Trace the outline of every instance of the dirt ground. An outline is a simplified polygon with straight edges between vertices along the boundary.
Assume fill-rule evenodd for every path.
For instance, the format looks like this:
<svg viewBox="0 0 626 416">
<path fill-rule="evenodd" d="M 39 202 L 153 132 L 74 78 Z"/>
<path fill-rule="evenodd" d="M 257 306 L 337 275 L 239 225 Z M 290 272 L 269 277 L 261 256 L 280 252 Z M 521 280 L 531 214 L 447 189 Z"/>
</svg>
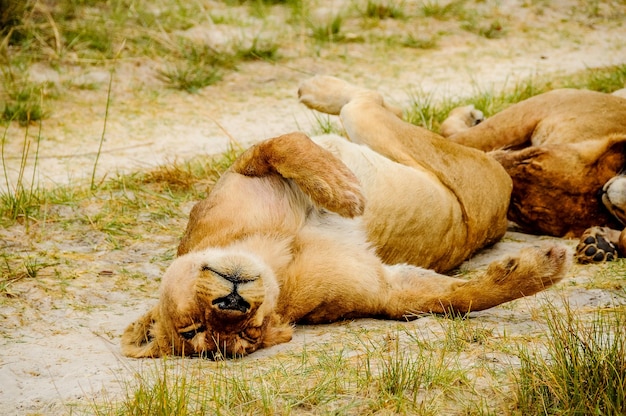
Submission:
<svg viewBox="0 0 626 416">
<path fill-rule="evenodd" d="M 375 57 L 363 45 L 331 45 L 318 57 L 294 57 L 288 64 L 259 62 L 243 65 L 220 82 L 193 95 L 163 88 L 153 93 L 157 80 L 154 63 L 140 59 L 119 63 L 114 73 L 108 69 L 70 67 L 59 70 L 40 65 L 31 69 L 33 77 L 61 83 L 68 80 L 98 84 L 99 88 L 73 90 L 54 104 L 54 111 L 44 124 L 37 178 L 46 185 L 84 183 L 90 179 L 103 129 L 109 75 L 113 74 L 112 98 L 102 152 L 97 167 L 97 177 L 142 169 L 203 154 L 215 154 L 224 150 L 232 138 L 244 146 L 256 141 L 295 130 L 313 132 L 316 124 L 313 114 L 298 103 L 296 93 L 299 82 L 314 74 L 331 74 L 371 88 L 377 88 L 399 106 L 408 105 L 411 91 L 431 91 L 434 97 L 469 96 L 478 89 L 499 89 L 531 76 L 560 76 L 580 69 L 626 63 L 626 25 L 621 21 L 582 18 L 570 6 L 576 2 L 556 2 L 541 15 L 532 15 L 522 2 L 502 1 L 502 10 L 514 21 L 525 21 L 533 30 L 517 31 L 514 24 L 504 37 L 495 40 L 461 33 L 443 38 L 437 49 L 416 52 L 408 49 L 380 50 Z M 4 415 L 47 414 L 70 414 L 71 406 L 119 396 L 135 373 L 154 365 L 150 360 L 130 360 L 120 355 L 119 338 L 125 327 L 153 304 L 160 276 L 168 262 L 146 260 L 173 250 L 178 241 L 173 233 L 124 253 L 108 251 L 88 238 L 64 238 L 60 235 L 45 241 L 30 242 L 24 230 L 17 226 L 0 231 L 0 239 L 6 249 L 52 250 L 76 262 L 77 276 L 66 282 L 65 297 L 51 297 L 24 282 L 11 288 L 28 302 L 0 301 L 0 413 Z M 490 260 L 544 239 L 510 232 L 505 240 L 468 263 L 468 268 L 482 267 Z M 329 332 L 341 330 L 342 326 L 298 328 L 293 342 L 251 355 L 250 360 L 326 338 Z M 130 267 L 147 277 L 146 291 L 116 286 L 114 275 L 121 267 Z M 610 296 L 603 292 L 579 290 L 571 295 L 580 303 L 592 305 L 609 301 Z M 20 151 L 19 140 L 9 141 L 7 168 L 11 179 L 17 175 Z M 9 137 L 19 138 L 26 132 L 15 124 L 9 128 Z M 570 279 L 584 279 L 588 270 L 576 266 Z M 504 311 L 496 308 L 485 313 L 496 318 Z M 387 323 L 367 321 L 366 325 L 383 325 Z M 573 240 L 563 243 L 573 247 Z"/>
</svg>

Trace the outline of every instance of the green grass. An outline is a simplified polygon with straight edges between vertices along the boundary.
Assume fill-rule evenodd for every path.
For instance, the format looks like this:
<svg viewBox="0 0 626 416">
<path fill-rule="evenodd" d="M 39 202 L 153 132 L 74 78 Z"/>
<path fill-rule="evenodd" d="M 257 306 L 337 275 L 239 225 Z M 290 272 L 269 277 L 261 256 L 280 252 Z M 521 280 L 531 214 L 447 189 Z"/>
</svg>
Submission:
<svg viewBox="0 0 626 416">
<path fill-rule="evenodd" d="M 182 58 L 173 62 L 174 63 L 167 64 L 165 68 L 158 71 L 159 77 L 168 85 L 174 88 L 186 91 L 190 93 L 194 93 L 207 86 L 214 84 L 222 79 L 224 68 L 234 68 L 236 64 L 233 54 L 227 51 L 221 51 L 207 45 L 195 44 L 189 41 L 180 41 L 178 52 Z"/>
<path fill-rule="evenodd" d="M 128 387 L 126 396 L 121 402 L 96 407 L 94 413 L 101 415 L 118 414 L 183 414 L 197 415 L 207 413 L 228 415 L 245 414 L 300 414 L 304 413 L 327 414 L 357 414 L 390 413 L 435 415 L 440 405 L 437 393 L 463 388 L 468 383 L 463 371 L 454 364 L 454 358 L 434 347 L 422 353 L 400 340 L 404 332 L 387 332 L 387 338 L 365 341 L 362 333 L 346 333 L 344 347 L 330 344 L 306 346 L 300 351 L 260 360 L 255 363 L 245 361 L 223 362 L 194 362 L 166 359 L 155 363 L 152 371 L 141 373 Z"/>
<path fill-rule="evenodd" d="M 368 0 L 363 11 L 363 15 L 369 18 L 380 19 L 401 19 L 405 17 L 404 6 L 403 1 L 391 0 Z"/>
<path fill-rule="evenodd" d="M 235 55 L 243 61 L 255 61 L 259 60 L 273 62 L 280 59 L 280 52 L 279 54 L 280 45 L 274 40 L 268 40 L 257 36 L 252 40 L 251 44 L 247 47 L 243 45 L 236 49 Z"/>
<path fill-rule="evenodd" d="M 343 40 L 344 36 L 341 31 L 344 19 L 341 14 L 336 14 L 320 21 L 309 20 L 308 24 L 312 38 L 319 42 L 337 42 Z"/>
<path fill-rule="evenodd" d="M 594 312 L 590 318 L 581 315 L 566 305 L 564 310 L 547 309 L 547 350 L 545 354 L 522 347 L 520 352 L 521 368 L 518 376 L 517 389 L 518 407 L 521 414 L 596 415 L 622 415 L 626 413 L 626 334 L 624 330 L 626 323 L 626 307 L 620 306 Z"/>
<path fill-rule="evenodd" d="M 409 34 L 400 42 L 401 45 L 409 48 L 422 49 L 434 49 L 438 47 L 438 36 L 436 35 L 419 37 Z"/>
<path fill-rule="evenodd" d="M 17 257 L 3 251 L 0 255 L 0 281 L 0 295 L 8 297 L 13 297 L 17 296 L 11 290 L 12 285 L 24 279 L 35 279 L 40 270 L 51 265 L 42 261 L 42 259 L 35 255 L 29 255 L 24 258 Z"/>
<path fill-rule="evenodd" d="M 546 77 L 536 77 L 522 80 L 509 87 L 497 91 L 492 88 L 480 88 L 476 87 L 471 97 L 459 99 L 436 99 L 432 94 L 417 90 L 412 92 L 409 106 L 405 111 L 405 120 L 433 131 L 438 131 L 441 124 L 453 108 L 471 103 L 488 117 L 504 109 L 513 104 L 541 93 L 557 88 L 584 88 L 609 93 L 624 87 L 626 83 L 626 65 L 608 67 L 584 70 L 567 76 L 558 78 Z"/>
<path fill-rule="evenodd" d="M 51 84 L 31 82 L 26 75 L 18 75 L 28 70 L 23 66 L 16 67 L 8 66 L 2 66 L 0 69 L 2 73 L 2 89 L 6 92 L 4 101 L 1 105 L 0 121 L 7 122 L 17 121 L 22 126 L 41 120 L 47 117 L 48 111 L 44 106 L 44 100 L 55 87 Z"/>
<path fill-rule="evenodd" d="M 41 139 L 41 124 L 40 122 L 38 135 L 34 139 L 30 137 L 28 126 L 25 130 L 22 145 L 18 175 L 14 183 L 10 181 L 6 162 L 8 156 L 5 151 L 8 126 L 4 131 L 1 139 L 0 148 L 0 156 L 4 170 L 4 185 L 0 190 L 0 224 L 5 223 L 12 223 L 19 220 L 28 227 L 32 220 L 39 217 L 43 200 L 43 192 L 36 180 L 37 166 L 39 155 L 39 147 Z M 34 160 L 32 168 L 31 166 L 32 173 L 29 178 L 28 171 L 28 163 L 29 157 L 34 153 Z"/>
<path fill-rule="evenodd" d="M 505 36 L 506 32 L 506 29 L 501 20 L 497 19 L 485 22 L 484 22 L 482 17 L 476 17 L 472 16 L 467 18 L 461 25 L 463 29 L 489 39 L 497 39 Z"/>
<path fill-rule="evenodd" d="M 5 101 L 2 117 L 5 121 L 18 121 L 20 125 L 26 125 L 34 121 L 40 120 L 46 117 L 46 112 L 43 108 L 42 103 L 43 87 L 38 85 L 23 85 L 13 89 L 9 95 L 9 100 Z"/>
<path fill-rule="evenodd" d="M 68 66 L 108 65 L 115 61 L 126 61 L 147 58 L 156 60 L 157 76 L 169 87 L 195 94 L 206 87 L 222 82 L 228 74 L 238 70 L 243 62 L 257 60 L 290 65 L 290 60 L 303 54 L 318 55 L 324 52 L 327 44 L 352 42 L 369 44 L 375 50 L 384 50 L 393 44 L 415 49 L 437 49 L 446 37 L 458 35 L 464 31 L 489 39 L 504 37 L 510 28 L 509 17 L 499 11 L 497 2 L 462 0 L 445 1 L 427 0 L 412 4 L 399 0 L 359 0 L 345 7 L 335 7 L 321 16 L 314 14 L 314 6 L 300 0 L 237 0 L 218 2 L 210 7 L 202 2 L 186 2 L 175 0 L 138 1 L 116 0 L 99 1 L 83 0 L 64 0 L 49 2 L 2 0 L 3 12 L 0 16 L 4 28 L 0 33 L 0 65 L 12 73 L 25 73 L 33 64 L 44 63 L 56 69 Z M 9 98 L 1 110 L 1 118 L 25 123 L 48 117 L 54 105 L 42 106 L 41 95 L 49 93 L 48 86 L 31 84 L 24 80 L 7 80 L 6 75 L 2 89 Z M 252 40 L 244 41 L 235 36 L 224 45 L 191 38 L 188 33 L 189 29 L 202 28 L 208 34 L 241 25 L 241 30 L 256 33 Z M 598 18 L 624 14 L 620 5 L 601 5 L 596 2 L 585 6 L 585 12 Z M 438 21 L 442 29 L 432 33 L 415 33 L 412 28 L 430 27 L 433 21 Z M 528 6 L 539 11 L 548 6 L 534 2 Z M 280 33 L 280 39 L 267 37 L 265 33 Z"/>
<path fill-rule="evenodd" d="M 451 19 L 458 16 L 463 16 L 465 12 L 465 8 L 464 7 L 468 0 L 454 0 L 447 2 L 436 0 L 422 0 L 420 7 L 421 13 L 426 17 L 431 17 L 440 20 L 444 20 Z"/>
<path fill-rule="evenodd" d="M 257 36 L 248 44 L 242 41 L 234 42 L 225 48 L 217 49 L 211 46 L 187 40 L 180 40 L 179 45 L 175 50 L 180 59 L 173 60 L 158 71 L 159 78 L 169 86 L 173 88 L 193 93 L 199 92 L 202 88 L 218 83 L 228 71 L 234 71 L 240 63 L 248 61 L 266 61 L 273 62 L 280 59 L 279 44 L 275 41 Z"/>
<path fill-rule="evenodd" d="M 336 124 L 336 121 L 332 117 L 328 115 L 315 112 L 313 115 L 315 121 L 315 125 L 311 134 L 315 135 L 332 134 L 332 133 L 339 134 L 344 134 L 342 128 Z"/>
<path fill-rule="evenodd" d="M 97 404 L 90 412 L 101 415 L 124 414 L 312 414 L 466 414 L 470 415 L 587 414 L 623 415 L 626 373 L 623 326 L 626 315 L 623 305 L 582 316 L 557 302 L 549 306 L 538 306 L 537 328 L 514 336 L 500 334 L 502 323 L 478 318 L 466 319 L 433 317 L 421 318 L 439 322 L 440 330 L 433 332 L 433 325 L 388 324 L 387 328 L 367 329 L 351 324 L 335 325 L 334 331 L 342 340 L 309 344 L 269 357 L 228 362 L 178 359 L 155 360 L 152 370 L 137 373 L 136 378 L 127 383 L 127 394 L 120 400 Z M 476 357 L 490 354 L 497 358 L 476 361 Z M 505 363 L 517 360 L 521 363 L 519 367 Z"/>
</svg>

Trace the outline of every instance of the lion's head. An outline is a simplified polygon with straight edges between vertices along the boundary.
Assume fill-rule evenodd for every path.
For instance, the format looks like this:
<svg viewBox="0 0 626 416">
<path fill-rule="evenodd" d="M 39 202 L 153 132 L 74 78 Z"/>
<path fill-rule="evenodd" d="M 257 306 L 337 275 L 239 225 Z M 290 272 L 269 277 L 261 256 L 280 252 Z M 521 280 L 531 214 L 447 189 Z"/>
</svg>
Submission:
<svg viewBox="0 0 626 416">
<path fill-rule="evenodd" d="M 133 357 L 156 357 L 164 355 L 197 355 L 211 358 L 243 356 L 261 348 L 288 341 L 293 333 L 290 325 L 280 322 L 274 313 L 279 293 L 279 287 L 274 273 L 262 260 L 251 254 L 239 250 L 210 249 L 191 253 L 178 257 L 166 271 L 161 283 L 159 303 L 152 310 L 128 327 L 122 337 L 122 349 L 125 355 Z"/>
</svg>

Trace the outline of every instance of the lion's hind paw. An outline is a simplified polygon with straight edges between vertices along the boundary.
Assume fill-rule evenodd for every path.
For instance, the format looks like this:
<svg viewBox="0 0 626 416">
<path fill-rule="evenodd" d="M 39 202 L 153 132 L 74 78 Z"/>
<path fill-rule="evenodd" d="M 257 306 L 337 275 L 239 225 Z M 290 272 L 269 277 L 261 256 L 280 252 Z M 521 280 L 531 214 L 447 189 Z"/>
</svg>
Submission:
<svg viewBox="0 0 626 416">
<path fill-rule="evenodd" d="M 343 107 L 358 93 L 366 90 L 355 86 L 345 81 L 335 77 L 318 75 L 302 82 L 298 90 L 298 96 L 301 103 L 305 104 L 308 108 L 332 115 L 339 115 Z"/>
<path fill-rule="evenodd" d="M 581 237 L 576 249 L 576 257 L 579 263 L 597 263 L 614 260 L 618 258 L 618 251 L 616 245 L 609 240 L 610 229 L 605 227 L 593 227 L 586 230 Z"/>
</svg>

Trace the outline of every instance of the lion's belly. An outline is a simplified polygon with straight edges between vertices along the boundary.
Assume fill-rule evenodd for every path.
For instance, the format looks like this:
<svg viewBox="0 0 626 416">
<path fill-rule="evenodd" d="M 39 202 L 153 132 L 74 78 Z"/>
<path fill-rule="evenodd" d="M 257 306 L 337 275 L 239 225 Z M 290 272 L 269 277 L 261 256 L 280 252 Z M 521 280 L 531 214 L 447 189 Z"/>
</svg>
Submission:
<svg viewBox="0 0 626 416">
<path fill-rule="evenodd" d="M 468 256 L 468 249 L 463 243 L 467 236 L 467 229 L 459 202 L 455 195 L 437 179 L 435 175 L 425 169 L 410 167 L 393 162 L 365 146 L 353 144 L 341 138 L 325 136 L 314 140 L 341 159 L 355 174 L 361 183 L 366 200 L 364 219 L 369 240 L 375 245 L 377 252 L 385 262 L 390 264 L 406 262 L 417 266 L 444 271 L 456 266 Z"/>
<path fill-rule="evenodd" d="M 369 240 L 375 245 L 377 252 L 383 261 L 388 264 L 407 263 L 426 268 L 432 268 L 440 271 L 447 270 L 465 259 L 468 254 L 464 245 L 458 243 L 465 241 L 467 232 L 460 206 L 455 196 L 439 182 L 413 169 L 399 166 L 395 175 L 386 174 L 377 176 L 375 181 L 364 184 L 368 204 L 364 214 Z"/>
</svg>

